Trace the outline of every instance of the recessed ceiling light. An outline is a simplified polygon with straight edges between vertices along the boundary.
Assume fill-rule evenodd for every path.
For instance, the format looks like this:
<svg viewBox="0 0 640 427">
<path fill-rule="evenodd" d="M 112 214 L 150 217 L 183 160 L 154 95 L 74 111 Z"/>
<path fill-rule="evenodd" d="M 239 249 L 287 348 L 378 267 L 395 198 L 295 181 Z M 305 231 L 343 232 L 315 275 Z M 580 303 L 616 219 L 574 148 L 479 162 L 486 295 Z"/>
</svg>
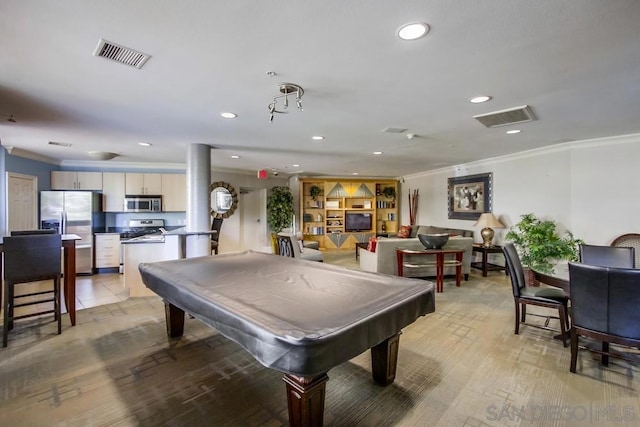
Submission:
<svg viewBox="0 0 640 427">
<path fill-rule="evenodd" d="M 375 155 L 381 155 L 384 153 L 381 151 L 376 151 L 372 153 Z"/>
<path fill-rule="evenodd" d="M 315 140 L 323 140 L 324 138 L 324 136 L 312 136 L 312 139 Z"/>
<path fill-rule="evenodd" d="M 506 134 L 517 134 L 521 132 L 521 130 L 517 129 L 512 129 L 514 130 L 510 130 L 506 131 Z"/>
<path fill-rule="evenodd" d="M 301 165 L 297 164 L 293 164 L 292 167 L 298 167 Z"/>
<path fill-rule="evenodd" d="M 409 23 L 404 25 L 399 28 L 397 33 L 400 38 L 404 40 L 415 40 L 420 38 L 427 34 L 429 30 L 429 26 L 424 23 Z"/>
<path fill-rule="evenodd" d="M 237 117 L 237 114 L 230 112 L 224 112 L 220 113 L 220 116 L 226 119 L 232 119 Z"/>
<path fill-rule="evenodd" d="M 241 157 L 238 155 L 231 155 L 230 157 L 233 159 L 238 159 Z"/>
<path fill-rule="evenodd" d="M 138 145 L 145 147 L 150 147 L 152 144 L 151 143 L 143 142 L 139 142 Z"/>
<path fill-rule="evenodd" d="M 477 96 L 470 99 L 469 98 L 469 102 L 474 103 L 483 103 L 488 101 L 492 99 L 492 97 L 490 96 Z"/>
<path fill-rule="evenodd" d="M 358 172 L 353 172 L 352 175 L 358 175 Z"/>
</svg>

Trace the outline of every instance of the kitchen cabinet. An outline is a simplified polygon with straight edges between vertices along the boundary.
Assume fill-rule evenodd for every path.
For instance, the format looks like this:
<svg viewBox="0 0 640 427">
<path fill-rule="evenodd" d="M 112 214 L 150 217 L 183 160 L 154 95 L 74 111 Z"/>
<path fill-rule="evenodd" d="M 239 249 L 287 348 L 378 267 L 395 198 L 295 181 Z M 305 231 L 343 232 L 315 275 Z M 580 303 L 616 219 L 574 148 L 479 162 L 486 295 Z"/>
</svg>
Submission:
<svg viewBox="0 0 640 427">
<path fill-rule="evenodd" d="M 103 212 L 120 212 L 124 211 L 125 185 L 125 173 L 121 172 L 105 172 L 102 174 L 103 178 L 102 188 L 103 186 Z"/>
<path fill-rule="evenodd" d="M 162 174 L 161 178 L 162 200 L 162 210 L 170 212 L 174 211 L 181 212 L 186 211 L 187 206 L 186 189 L 186 174 Z"/>
<path fill-rule="evenodd" d="M 120 260 L 120 235 L 117 233 L 100 233 L 95 235 L 95 267 L 98 268 L 113 268 L 111 267 L 119 268 Z"/>
<path fill-rule="evenodd" d="M 162 195 L 162 174 L 158 173 L 125 173 L 125 193 L 128 195 Z"/>
<path fill-rule="evenodd" d="M 102 172 L 87 172 L 65 171 L 51 171 L 51 190 L 91 190 L 98 191 L 102 190 L 103 179 Z"/>
</svg>

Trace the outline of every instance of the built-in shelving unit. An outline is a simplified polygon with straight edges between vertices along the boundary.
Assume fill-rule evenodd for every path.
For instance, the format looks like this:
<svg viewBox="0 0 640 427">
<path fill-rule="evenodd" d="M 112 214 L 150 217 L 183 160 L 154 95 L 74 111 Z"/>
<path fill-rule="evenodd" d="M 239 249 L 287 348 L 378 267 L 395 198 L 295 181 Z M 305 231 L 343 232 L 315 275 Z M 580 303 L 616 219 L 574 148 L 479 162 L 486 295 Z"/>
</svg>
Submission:
<svg viewBox="0 0 640 427">
<path fill-rule="evenodd" d="M 329 248 L 352 249 L 357 242 L 363 242 L 377 234 L 396 233 L 398 228 L 398 214 L 396 196 L 398 188 L 397 180 L 359 180 L 306 178 L 301 180 L 300 198 L 301 228 L 304 240 L 318 241 L 321 249 Z M 367 229 L 348 230 L 347 225 L 347 217 L 355 214 L 362 220 L 362 224 L 369 224 Z"/>
</svg>

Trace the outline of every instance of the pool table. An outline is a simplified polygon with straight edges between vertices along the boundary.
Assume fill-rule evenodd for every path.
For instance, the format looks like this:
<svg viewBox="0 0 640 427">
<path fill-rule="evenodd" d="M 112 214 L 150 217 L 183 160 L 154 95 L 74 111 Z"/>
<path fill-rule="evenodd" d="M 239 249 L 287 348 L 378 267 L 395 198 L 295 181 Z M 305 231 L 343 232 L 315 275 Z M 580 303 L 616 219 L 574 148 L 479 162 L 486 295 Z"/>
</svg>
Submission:
<svg viewBox="0 0 640 427">
<path fill-rule="evenodd" d="M 432 282 L 351 270 L 337 266 L 249 251 L 238 253 L 140 264 L 139 268 L 144 284 L 164 299 L 168 337 L 177 338 L 183 334 L 185 311 L 216 329 L 219 333 L 236 342 L 264 366 L 284 373 L 291 425 L 321 425 L 324 411 L 325 389 L 328 371 L 371 348 L 373 380 L 386 386 L 394 381 L 401 329 L 411 324 L 418 318 L 435 310 L 434 286 Z"/>
</svg>

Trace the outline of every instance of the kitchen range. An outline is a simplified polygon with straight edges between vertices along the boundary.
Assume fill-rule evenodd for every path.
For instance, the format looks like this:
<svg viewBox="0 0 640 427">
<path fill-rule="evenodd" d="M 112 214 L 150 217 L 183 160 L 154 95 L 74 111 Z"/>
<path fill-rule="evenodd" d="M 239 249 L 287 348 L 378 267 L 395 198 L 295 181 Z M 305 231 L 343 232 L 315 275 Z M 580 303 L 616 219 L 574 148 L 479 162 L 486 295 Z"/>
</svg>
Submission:
<svg viewBox="0 0 640 427">
<path fill-rule="evenodd" d="M 121 242 L 136 239 L 148 238 L 155 239 L 161 239 L 163 233 L 166 233 L 164 219 L 135 219 L 128 221 L 128 228 L 125 230 L 120 232 L 120 238 Z"/>
<path fill-rule="evenodd" d="M 166 232 L 164 219 L 136 219 L 128 221 L 128 228 L 120 231 L 120 242 L 123 243 L 129 242 L 148 241 L 164 242 L 163 232 L 164 234 Z M 125 258 L 124 251 L 125 253 L 124 245 L 120 244 L 120 265 L 119 272 L 124 273 L 124 264 Z"/>
</svg>

